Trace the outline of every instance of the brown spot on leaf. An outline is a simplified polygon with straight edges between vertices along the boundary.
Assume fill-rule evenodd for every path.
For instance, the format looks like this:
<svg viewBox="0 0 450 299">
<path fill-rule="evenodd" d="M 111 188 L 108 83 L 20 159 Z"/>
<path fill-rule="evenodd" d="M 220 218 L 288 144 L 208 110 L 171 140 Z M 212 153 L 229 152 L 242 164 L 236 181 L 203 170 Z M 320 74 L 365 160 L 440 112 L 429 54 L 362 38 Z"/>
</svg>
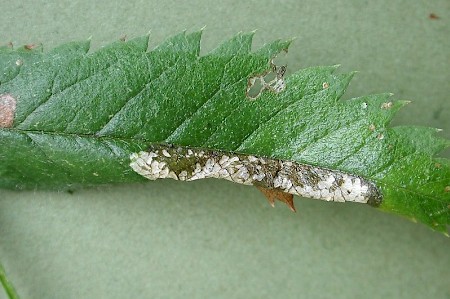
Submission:
<svg viewBox="0 0 450 299">
<path fill-rule="evenodd" d="M 329 83 L 327 82 L 323 82 L 322 87 L 324 88 L 322 89 L 327 89 L 329 87 Z"/>
<path fill-rule="evenodd" d="M 434 13 L 430 13 L 429 15 L 429 19 L 436 20 L 441 18 Z"/>
<path fill-rule="evenodd" d="M 370 124 L 369 126 L 369 130 L 371 131 L 375 131 L 376 128 L 374 124 Z"/>
<path fill-rule="evenodd" d="M 7 128 L 12 127 L 13 124 L 16 107 L 16 99 L 12 96 L 9 94 L 4 94 L 0 95 L 0 128 Z"/>
<path fill-rule="evenodd" d="M 278 200 L 287 204 L 290 209 L 294 212 L 296 212 L 294 205 L 293 199 L 293 195 L 276 189 L 270 189 L 262 187 L 257 186 L 258 190 L 260 190 L 265 196 L 268 200 L 270 204 L 273 208 L 275 204 L 275 200 Z"/>
<path fill-rule="evenodd" d="M 28 44 L 23 47 L 27 50 L 32 50 L 38 46 L 35 44 Z"/>
<path fill-rule="evenodd" d="M 446 192 L 450 192 L 450 186 L 446 186 L 444 190 Z"/>
</svg>

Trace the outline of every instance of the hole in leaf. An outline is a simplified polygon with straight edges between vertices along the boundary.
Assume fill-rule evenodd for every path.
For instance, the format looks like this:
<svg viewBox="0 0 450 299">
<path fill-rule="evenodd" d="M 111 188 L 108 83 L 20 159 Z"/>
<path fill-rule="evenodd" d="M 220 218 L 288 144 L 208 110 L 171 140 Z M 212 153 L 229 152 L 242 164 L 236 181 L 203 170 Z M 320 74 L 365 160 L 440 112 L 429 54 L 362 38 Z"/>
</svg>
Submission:
<svg viewBox="0 0 450 299">
<path fill-rule="evenodd" d="M 261 77 L 251 77 L 248 82 L 248 85 L 246 95 L 249 99 L 254 100 L 258 98 L 260 96 L 264 89 L 265 88 L 263 78 Z"/>
<path fill-rule="evenodd" d="M 270 91 L 277 94 L 285 90 L 286 84 L 284 80 L 284 76 L 286 72 L 286 65 L 277 66 L 277 65 L 273 63 L 273 58 L 270 62 L 271 69 L 263 73 L 249 78 L 247 87 L 246 96 L 251 100 L 255 100 L 266 90 Z"/>
</svg>

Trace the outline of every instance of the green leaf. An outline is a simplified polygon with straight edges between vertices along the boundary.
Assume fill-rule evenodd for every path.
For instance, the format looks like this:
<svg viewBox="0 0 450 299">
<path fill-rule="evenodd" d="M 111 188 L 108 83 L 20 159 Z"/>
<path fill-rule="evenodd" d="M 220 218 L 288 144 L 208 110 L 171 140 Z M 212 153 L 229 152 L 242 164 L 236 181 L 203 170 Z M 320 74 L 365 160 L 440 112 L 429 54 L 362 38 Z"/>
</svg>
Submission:
<svg viewBox="0 0 450 299">
<path fill-rule="evenodd" d="M 44 53 L 41 47 L 25 47 L 20 49 L 0 48 L 0 139 L 0 187 L 18 189 L 71 189 L 91 185 L 146 181 L 130 167 L 130 154 L 144 150 L 153 144 L 165 143 L 225 151 L 309 164 L 360 176 L 374 183 L 382 195 L 381 209 L 416 219 L 444 232 L 450 222 L 450 160 L 434 156 L 449 145 L 450 141 L 435 137 L 436 129 L 417 127 L 389 127 L 389 123 L 397 111 L 408 102 L 392 100 L 390 94 L 371 95 L 344 101 L 340 99 L 354 74 L 335 74 L 336 66 L 306 68 L 281 79 L 287 86 L 284 90 L 263 90 L 255 101 L 245 95 L 251 78 L 259 78 L 273 71 L 272 59 L 282 51 L 287 51 L 290 42 L 275 41 L 255 51 L 251 51 L 253 33 L 237 35 L 206 55 L 199 57 L 201 32 L 175 35 L 148 52 L 148 37 L 141 37 L 126 42 L 118 41 L 89 54 L 89 42 L 69 43 Z"/>
<path fill-rule="evenodd" d="M 14 287 L 8 279 L 6 275 L 5 271 L 2 264 L 0 262 L 0 282 L 2 285 L 9 299 L 19 299 L 19 295 L 17 293 Z"/>
</svg>

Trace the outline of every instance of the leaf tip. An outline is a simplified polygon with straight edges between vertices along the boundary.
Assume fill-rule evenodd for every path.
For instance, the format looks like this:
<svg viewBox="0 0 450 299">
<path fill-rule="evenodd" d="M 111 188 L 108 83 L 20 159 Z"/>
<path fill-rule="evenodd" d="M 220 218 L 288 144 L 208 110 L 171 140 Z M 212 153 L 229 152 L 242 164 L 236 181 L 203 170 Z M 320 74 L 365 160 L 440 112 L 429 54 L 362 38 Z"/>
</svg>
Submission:
<svg viewBox="0 0 450 299">
<path fill-rule="evenodd" d="M 412 101 L 406 100 L 402 100 L 399 102 L 403 103 L 403 107 L 404 106 L 408 105 L 412 103 Z M 392 96 L 395 94 L 391 93 L 390 96 Z"/>
<path fill-rule="evenodd" d="M 355 75 L 359 73 L 359 71 L 352 71 L 348 73 L 344 78 L 343 83 L 344 81 L 344 86 L 348 86 L 349 85 L 351 80 L 353 79 Z"/>
<path fill-rule="evenodd" d="M 251 31 L 244 34 L 245 33 L 241 32 L 239 33 L 247 36 L 248 36 L 248 37 L 250 41 L 250 43 L 252 42 L 255 35 L 257 31 L 257 29 L 255 29 Z"/>
<path fill-rule="evenodd" d="M 285 41 L 284 42 L 285 48 L 283 50 L 286 52 L 288 52 L 288 49 L 290 46 L 297 38 L 298 37 L 294 36 L 290 38 Z"/>
<path fill-rule="evenodd" d="M 296 36 L 292 36 L 291 38 L 286 41 L 291 42 L 292 42 L 296 40 L 297 40 L 298 37 Z"/>
<path fill-rule="evenodd" d="M 334 64 L 336 65 L 332 65 L 331 67 L 333 70 L 334 71 L 341 67 L 341 64 Z"/>
<path fill-rule="evenodd" d="M 409 100 L 399 100 L 398 102 L 402 105 L 400 106 L 405 106 L 410 104 L 411 103 L 413 102 Z M 388 95 L 393 96 L 393 94 L 391 93 Z"/>
</svg>

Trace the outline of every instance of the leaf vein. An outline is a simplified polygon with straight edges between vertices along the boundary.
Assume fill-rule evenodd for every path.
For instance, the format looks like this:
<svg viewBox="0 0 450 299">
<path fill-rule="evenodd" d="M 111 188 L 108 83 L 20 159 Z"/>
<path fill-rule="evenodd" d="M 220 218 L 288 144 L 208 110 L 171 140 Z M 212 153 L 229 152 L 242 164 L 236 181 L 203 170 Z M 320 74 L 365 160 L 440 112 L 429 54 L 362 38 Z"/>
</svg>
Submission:
<svg viewBox="0 0 450 299">
<path fill-rule="evenodd" d="M 303 95 L 295 101 L 286 103 L 287 105 L 285 106 L 281 105 L 279 109 L 275 111 L 266 117 L 268 118 L 264 121 L 259 123 L 255 129 L 241 141 L 239 145 L 238 145 L 232 150 L 236 150 L 240 148 L 248 139 L 252 138 L 253 135 L 259 134 L 259 132 L 269 121 L 285 111 L 291 107 L 295 105 L 306 97 L 311 97 L 323 91 L 321 90 L 317 90 L 310 94 L 305 95 Z"/>
<path fill-rule="evenodd" d="M 43 101 L 32 110 L 23 121 L 18 124 L 19 125 L 20 125 L 26 122 L 38 108 L 52 101 L 55 97 L 63 92 L 68 89 L 72 87 L 80 84 L 104 71 L 109 69 L 118 63 L 119 61 L 117 58 L 114 63 L 110 64 L 109 63 L 109 62 L 104 64 L 108 66 L 107 67 L 101 68 L 92 73 L 85 77 L 72 83 L 55 93 L 53 93 L 54 86 L 54 82 L 57 77 L 61 71 L 62 70 L 60 67 L 58 71 L 52 79 L 52 83 L 51 87 L 52 93 Z M 75 113 L 72 119 L 72 120 L 76 117 Z M 66 127 L 66 129 L 69 125 L 69 123 Z"/>
<path fill-rule="evenodd" d="M 220 91 L 225 90 L 230 86 L 233 86 L 236 82 L 233 83 L 224 88 L 222 86 L 225 70 L 231 61 L 233 61 L 234 57 L 231 57 L 226 63 L 223 69 L 222 70 L 221 77 L 219 81 L 220 84 L 218 86 L 213 94 L 204 102 L 189 116 L 181 123 L 171 132 L 170 132 L 168 136 L 163 139 L 167 140 L 171 140 L 169 139 L 180 129 L 190 122 L 202 108 L 206 106 Z M 241 80 L 236 81 L 240 83 Z"/>
<path fill-rule="evenodd" d="M 113 115 L 98 131 L 94 135 L 101 136 L 103 129 L 104 131 L 113 120 L 115 116 L 119 114 L 126 107 L 128 103 L 137 97 L 150 85 L 161 78 L 162 76 L 172 70 L 177 66 L 179 61 L 184 61 L 179 57 L 178 56 L 174 63 L 167 68 L 166 68 L 154 78 L 149 80 L 149 81 L 140 88 L 137 90 L 136 94 L 127 99 Z"/>
</svg>

